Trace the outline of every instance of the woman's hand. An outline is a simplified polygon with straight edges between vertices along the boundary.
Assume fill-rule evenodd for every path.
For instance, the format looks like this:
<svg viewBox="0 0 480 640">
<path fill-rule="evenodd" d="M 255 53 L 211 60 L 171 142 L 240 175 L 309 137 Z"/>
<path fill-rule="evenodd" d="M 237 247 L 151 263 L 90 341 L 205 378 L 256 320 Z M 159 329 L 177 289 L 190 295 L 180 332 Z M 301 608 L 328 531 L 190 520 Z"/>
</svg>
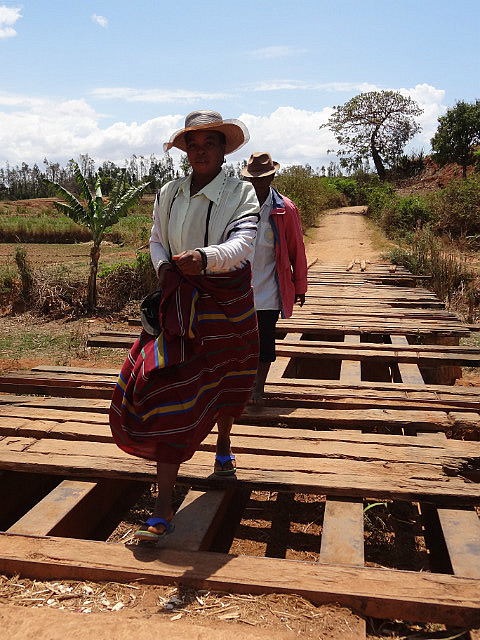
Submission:
<svg viewBox="0 0 480 640">
<path fill-rule="evenodd" d="M 305 301 L 306 297 L 305 294 L 297 294 L 296 293 L 294 302 L 299 304 L 301 308 L 305 303 Z"/>
<path fill-rule="evenodd" d="M 202 273 L 204 266 L 202 256 L 200 252 L 196 250 L 188 250 L 172 257 L 176 265 L 181 271 L 187 275 L 198 275 Z"/>
</svg>

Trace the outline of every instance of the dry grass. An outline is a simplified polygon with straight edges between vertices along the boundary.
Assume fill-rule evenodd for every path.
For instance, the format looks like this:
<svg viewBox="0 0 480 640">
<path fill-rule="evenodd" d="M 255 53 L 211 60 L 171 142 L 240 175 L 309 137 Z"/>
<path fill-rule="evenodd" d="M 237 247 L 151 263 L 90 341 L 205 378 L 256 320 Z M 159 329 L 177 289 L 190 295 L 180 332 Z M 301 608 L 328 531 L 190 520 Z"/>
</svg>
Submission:
<svg viewBox="0 0 480 640">
<path fill-rule="evenodd" d="M 332 605 L 318 607 L 301 597 L 285 594 L 270 594 L 255 596 L 247 594 L 230 594 L 185 588 L 181 586 L 142 585 L 141 581 L 123 584 L 110 582 L 98 583 L 87 581 L 41 581 L 22 578 L 18 576 L 8 577 L 0 575 L 0 602 L 20 607 L 50 608 L 73 611 L 85 614 L 98 613 L 116 613 L 127 610 L 140 615 L 160 614 L 172 621 L 185 619 L 200 625 L 211 626 L 224 621 L 281 632 L 289 630 L 302 637 L 342 638 L 342 630 L 346 635 L 351 630 L 352 616 L 350 610 Z M 333 629 L 334 635 L 322 635 Z"/>
</svg>

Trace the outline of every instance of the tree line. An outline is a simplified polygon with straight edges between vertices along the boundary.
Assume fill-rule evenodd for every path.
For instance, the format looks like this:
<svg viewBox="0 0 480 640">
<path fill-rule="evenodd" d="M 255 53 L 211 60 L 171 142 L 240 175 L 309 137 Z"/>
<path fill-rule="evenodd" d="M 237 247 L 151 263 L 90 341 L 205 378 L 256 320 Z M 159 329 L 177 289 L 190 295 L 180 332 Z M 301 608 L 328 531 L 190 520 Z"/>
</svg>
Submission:
<svg viewBox="0 0 480 640">
<path fill-rule="evenodd" d="M 381 181 L 389 178 L 389 172 L 398 168 L 405 159 L 403 152 L 406 145 L 421 129 L 417 119 L 423 111 L 414 100 L 397 92 L 384 90 L 361 93 L 342 105 L 333 107 L 333 112 L 327 122 L 319 127 L 331 129 L 339 146 L 335 151 L 340 160 L 340 166 L 349 174 L 368 169 L 370 159 Z M 75 164 L 77 164 L 88 185 L 94 187 L 97 177 L 101 177 L 103 194 L 108 197 L 118 176 L 119 171 L 123 171 L 127 183 L 131 185 L 148 182 L 148 192 L 154 192 L 167 182 L 189 172 L 187 155 L 182 156 L 177 168 L 168 152 L 163 157 L 135 155 L 126 160 L 122 169 L 110 161 L 104 161 L 96 171 L 94 159 L 87 154 L 82 154 L 76 163 L 72 160 L 65 166 L 43 159 L 44 169 L 35 164 L 31 167 L 26 163 L 12 167 L 7 163 L 5 168 L 0 168 L 0 200 L 13 200 L 46 197 L 52 194 L 47 182 L 56 182 L 75 192 L 78 186 L 75 179 Z M 480 99 L 471 103 L 459 101 L 438 119 L 438 128 L 431 142 L 434 160 L 441 165 L 452 162 L 460 164 L 465 179 L 467 167 L 480 159 Z M 244 163 L 224 166 L 228 174 L 238 176 Z M 329 176 L 335 175 L 331 162 L 328 172 Z M 322 176 L 326 172 L 322 166 Z"/>
<path fill-rule="evenodd" d="M 6 163 L 5 167 L 0 168 L 0 200 L 17 200 L 50 197 L 53 193 L 49 183 L 59 183 L 73 193 L 80 194 L 76 176 L 77 165 L 88 186 L 94 189 L 98 177 L 100 176 L 103 196 L 109 197 L 120 173 L 124 174 L 125 183 L 132 186 L 148 182 L 147 193 L 155 193 L 162 185 L 171 180 L 188 174 L 189 166 L 186 154 L 181 156 L 179 166 L 175 166 L 173 159 L 167 152 L 161 159 L 152 154 L 150 156 L 134 155 L 124 161 L 124 166 L 120 167 L 111 161 L 104 161 L 97 170 L 95 160 L 87 153 L 80 155 L 77 161 L 69 160 L 65 166 L 57 162 L 50 162 L 46 157 L 43 162 L 44 167 L 40 168 L 37 163 L 30 166 L 24 162 L 14 167 Z M 240 176 L 241 163 L 224 165 L 228 175 Z"/>
</svg>

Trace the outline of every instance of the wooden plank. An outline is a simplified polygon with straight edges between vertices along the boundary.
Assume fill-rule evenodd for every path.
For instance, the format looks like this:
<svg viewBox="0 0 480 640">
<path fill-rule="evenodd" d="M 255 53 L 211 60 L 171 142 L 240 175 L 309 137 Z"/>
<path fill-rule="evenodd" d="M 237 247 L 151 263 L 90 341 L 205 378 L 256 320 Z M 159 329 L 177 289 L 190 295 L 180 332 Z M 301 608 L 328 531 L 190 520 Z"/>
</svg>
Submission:
<svg viewBox="0 0 480 640">
<path fill-rule="evenodd" d="M 232 434 L 232 445 L 236 452 L 305 457 L 338 457 L 370 460 L 401 461 L 431 461 L 447 464 L 453 455 L 469 460 L 480 456 L 480 443 L 476 442 L 447 439 L 443 433 L 425 433 L 421 437 L 405 436 L 399 437 L 395 435 L 346 430 L 324 431 L 313 431 L 309 429 L 276 427 L 263 426 L 260 430 L 258 425 L 235 425 Z M 85 440 L 89 442 L 114 442 L 108 430 L 99 430 L 98 425 L 67 423 L 70 429 L 64 429 L 64 424 L 44 432 L 37 431 L 36 435 L 38 440 L 50 437 L 56 440 Z M 218 429 L 214 428 L 201 445 L 201 450 L 215 451 Z M 60 445 L 43 444 L 51 450 L 58 447 L 66 451 L 70 444 L 64 443 Z M 7 440 L 6 448 L 11 448 Z M 28 440 L 32 445 L 35 440 Z M 431 435 L 427 442 L 427 435 Z"/>
<path fill-rule="evenodd" d="M 138 336 L 117 336 L 119 337 L 111 336 L 105 336 L 100 335 L 96 336 L 90 336 L 87 340 L 87 347 L 117 348 L 130 349 L 134 343 Z"/>
<path fill-rule="evenodd" d="M 11 526 L 11 531 L 28 534 L 49 535 L 83 538 L 110 535 L 119 517 L 135 503 L 146 487 L 143 483 L 103 478 L 102 479 L 82 481 L 69 479 L 62 482 L 29 510 L 23 517 Z M 43 479 L 37 476 L 35 480 L 36 484 Z"/>
<path fill-rule="evenodd" d="M 322 408 L 336 408 L 327 404 L 334 401 L 333 395 L 339 396 L 338 402 L 347 403 L 346 397 L 340 398 L 342 389 L 350 388 L 350 408 L 373 408 L 379 405 L 367 400 L 361 389 L 369 390 L 367 394 L 372 400 L 375 394 L 386 408 L 436 408 L 447 411 L 462 408 L 480 410 L 480 395 L 473 387 L 469 393 L 466 388 L 456 387 L 444 387 L 442 392 L 452 399 L 451 403 L 443 402 L 438 392 L 424 386 L 424 397 L 415 396 L 422 402 L 415 403 L 413 397 L 406 395 L 406 390 L 396 391 L 395 384 L 382 387 L 388 392 L 382 394 L 382 388 L 376 389 L 380 383 L 371 383 L 372 387 L 360 382 L 357 369 L 360 365 L 357 361 L 353 366 L 356 372 L 348 384 L 344 366 L 342 380 L 336 382 L 327 380 L 318 381 L 312 380 L 290 379 L 291 383 L 287 388 L 281 378 L 267 383 L 267 391 L 271 405 L 273 399 L 275 404 L 283 404 L 287 401 L 295 401 L 298 407 L 307 401 L 318 401 Z M 74 398 L 93 399 L 103 398 L 109 400 L 113 389 L 104 389 L 93 387 L 86 388 L 81 382 L 78 387 L 63 388 L 56 385 L 52 387 L 47 382 L 44 387 L 29 383 L 27 373 L 24 383 L 13 387 L 0 379 L 0 389 L 4 392 L 38 393 L 44 396 L 49 395 L 56 397 L 70 396 L 70 404 Z M 399 398 L 402 394 L 402 404 L 394 403 L 393 398 Z M 14 404 L 14 399 L 10 396 L 10 404 Z M 462 399 L 466 395 L 465 390 L 471 397 Z M 340 390 L 328 390 L 333 386 Z M 77 402 L 76 410 L 80 410 L 80 406 Z M 418 375 L 411 379 L 418 380 Z M 460 389 L 459 394 L 454 389 Z M 287 368 L 285 363 L 283 369 Z"/>
<path fill-rule="evenodd" d="M 0 392 L 14 394 L 18 393 L 23 394 L 58 396 L 63 397 L 67 395 L 72 398 L 102 398 L 110 401 L 112 394 L 112 388 L 101 388 L 100 386 L 88 387 L 84 385 L 64 387 L 59 385 L 52 385 L 50 382 L 42 384 L 32 382 L 26 379 L 20 383 L 14 383 L 0 379 Z"/>
<path fill-rule="evenodd" d="M 268 425 L 282 424 L 293 427 L 298 426 L 304 427 L 309 426 L 316 429 L 327 428 L 373 428 L 388 429 L 402 427 L 412 424 L 417 424 L 419 428 L 434 430 L 442 430 L 450 427 L 451 423 L 445 413 L 440 411 L 408 411 L 381 409 L 361 409 L 355 410 L 341 409 L 335 410 L 311 408 L 306 409 L 298 408 L 288 408 L 267 406 L 255 413 L 255 423 Z M 247 423 L 252 421 L 253 411 L 249 407 L 238 420 L 238 423 Z"/>
<path fill-rule="evenodd" d="M 409 500 L 422 500 L 442 505 L 468 505 L 478 503 L 478 486 L 456 475 L 468 463 L 453 455 L 449 462 L 445 456 L 440 463 L 413 463 L 342 459 L 342 457 L 320 458 L 242 454 L 240 467 L 235 477 L 239 487 L 273 490 L 293 491 L 337 495 L 349 495 L 353 497 L 380 496 Z M 80 477 L 98 477 L 119 478 L 141 481 L 154 481 L 156 476 L 155 463 L 130 457 L 110 444 L 99 443 L 50 441 L 36 443 L 24 451 L 10 451 L 7 446 L 0 449 L 0 469 L 16 469 Z M 212 475 L 212 453 L 198 450 L 193 458 L 179 467 L 179 481 L 191 485 L 223 487 L 226 481 Z"/>
<path fill-rule="evenodd" d="M 340 381 L 343 383 L 349 383 L 354 384 L 361 381 L 361 363 L 362 362 L 348 359 L 342 359 L 340 371 Z M 349 345 L 356 345 L 360 344 L 360 335 L 348 334 L 344 338 L 344 344 Z"/>
<path fill-rule="evenodd" d="M 444 411 L 401 411 L 382 409 L 335 410 L 310 408 L 306 409 L 301 409 L 277 407 L 263 407 L 261 412 L 255 413 L 255 423 L 260 424 L 285 424 L 295 426 L 308 426 L 316 428 L 343 428 L 371 427 L 388 429 L 415 423 L 421 428 L 433 430 L 440 430 L 448 428 L 452 425 Z M 38 418 L 56 423 L 63 422 L 81 422 L 108 425 L 108 416 L 101 413 L 37 408 L 35 414 Z M 16 418 L 31 418 L 31 408 L 24 406 L 6 405 L 1 408 L 1 415 Z M 247 411 L 239 418 L 238 423 L 250 422 L 252 418 L 252 411 Z"/>
<path fill-rule="evenodd" d="M 343 438 L 338 431 L 331 433 L 325 431 L 325 437 L 320 436 L 323 432 L 295 429 L 291 430 L 267 427 L 259 430 L 256 426 L 247 425 L 233 429 L 232 437 L 232 445 L 236 452 L 289 458 L 294 457 L 350 460 L 359 461 L 384 461 L 390 463 L 401 463 L 405 462 L 450 465 L 458 458 L 460 464 L 466 464 L 468 460 L 473 465 L 480 460 L 480 443 L 465 441 L 446 441 L 444 446 L 428 446 L 419 439 L 412 438 L 408 440 L 396 436 L 388 435 L 382 441 L 380 434 L 372 434 L 369 439 L 366 434 L 361 434 L 362 438 L 355 438 L 347 431 Z M 96 456 L 101 454 L 108 455 L 119 453 L 111 438 L 101 441 L 88 437 L 84 439 L 40 438 L 36 441 L 29 441 L 28 452 L 49 454 L 48 452 L 66 454 L 69 450 L 78 455 Z M 206 437 L 202 449 L 215 451 L 216 430 Z M 11 439 L 0 443 L 0 451 L 12 451 Z"/>
<path fill-rule="evenodd" d="M 346 385 L 338 380 L 314 380 L 306 378 L 279 378 L 272 382 L 278 389 L 285 388 L 294 390 L 300 387 L 310 387 L 310 394 L 313 389 L 317 389 L 319 394 L 326 392 L 348 391 L 351 395 L 361 391 L 372 393 L 385 391 L 394 394 L 399 392 L 403 393 L 407 392 L 412 397 L 425 397 L 425 393 L 430 393 L 442 400 L 465 397 L 472 401 L 480 399 L 480 391 L 475 388 L 440 384 L 413 384 L 364 381 Z M 0 412 L 3 413 L 5 406 L 15 406 L 66 409 L 72 411 L 93 411 L 106 414 L 109 412 L 110 402 L 106 400 L 94 399 L 85 400 L 69 398 L 32 397 L 19 395 L 17 396 L 0 393 Z M 417 396 L 420 391 L 423 395 Z"/>
<path fill-rule="evenodd" d="M 480 355 L 480 348 L 474 347 L 454 345 L 432 344 L 409 344 L 405 336 L 394 336 L 395 340 L 392 340 L 392 344 L 368 342 L 360 342 L 359 335 L 349 334 L 349 339 L 342 342 L 319 340 L 293 340 L 289 337 L 295 334 L 287 334 L 286 338 L 277 341 L 277 345 L 283 347 L 303 347 L 307 350 L 323 349 L 336 350 L 344 353 L 355 352 L 360 350 L 398 354 L 400 352 L 415 354 L 415 357 L 420 357 L 424 354 L 438 354 L 441 356 L 447 356 L 450 354 L 473 355 L 477 359 Z"/>
<path fill-rule="evenodd" d="M 325 563 L 358 566 L 364 566 L 364 559 L 363 500 L 348 498 L 335 498 L 327 495 L 325 507 L 322 530 L 319 563 Z M 366 621 L 362 618 L 349 618 L 349 625 L 359 639 L 366 638 Z M 355 432 L 348 432 L 352 435 L 356 435 Z"/>
<path fill-rule="evenodd" d="M 428 351 L 427 346 L 420 350 L 385 349 L 381 350 L 377 348 L 363 348 L 363 345 L 355 349 L 341 348 L 334 344 L 319 348 L 312 346 L 307 342 L 299 346 L 284 345 L 279 341 L 276 348 L 278 355 L 285 357 L 296 358 L 339 360 L 366 361 L 382 363 L 407 363 L 427 367 L 442 366 L 465 366 L 476 367 L 480 366 L 480 351 L 476 354 L 467 353 L 441 352 Z"/>
<path fill-rule="evenodd" d="M 175 534 L 165 537 L 161 542 L 162 548 L 175 549 L 186 551 L 208 550 L 213 539 L 222 523 L 223 518 L 233 494 L 233 489 L 200 491 L 191 488 L 174 516 Z"/>
<path fill-rule="evenodd" d="M 271 365 L 268 373 L 267 380 L 269 382 L 273 382 L 283 378 L 284 374 L 290 362 L 290 358 L 277 357 L 275 361 Z"/>
<path fill-rule="evenodd" d="M 402 383 L 413 384 L 424 384 L 423 377 L 417 364 L 412 363 L 398 362 L 398 368 Z M 393 346 L 402 346 L 408 345 L 408 341 L 405 336 L 397 335 L 391 335 L 390 338 Z"/>
<path fill-rule="evenodd" d="M 385 302 L 373 301 L 369 305 L 358 304 L 353 300 L 348 304 L 341 302 L 335 305 L 331 305 L 313 301 L 308 307 L 296 308 L 292 317 L 300 319 L 310 317 L 315 320 L 318 318 L 331 320 L 350 316 L 353 320 L 366 320 L 385 322 L 409 322 L 416 320 L 427 322 L 445 322 L 449 324 L 462 324 L 456 315 L 441 308 L 419 308 L 415 306 L 405 307 L 397 307 L 391 303 L 387 308 Z"/>
<path fill-rule="evenodd" d="M 58 374 L 62 374 L 65 372 L 70 372 L 76 374 L 83 374 L 87 378 L 85 379 L 93 378 L 97 380 L 104 377 L 117 379 L 119 372 L 119 370 L 115 368 L 82 367 L 77 365 L 69 366 L 62 366 L 41 364 L 32 368 L 32 371 L 57 373 Z"/>
<path fill-rule="evenodd" d="M 131 548 L 118 544 L 51 538 L 39 538 L 5 533 L 0 535 L 0 572 L 10 575 L 18 574 L 44 580 L 57 579 L 76 579 L 100 581 L 132 581 L 141 576 L 143 583 L 166 584 L 182 583 L 197 588 L 250 594 L 273 593 L 294 593 L 317 603 L 335 602 L 348 607 L 362 616 L 442 623 L 459 626 L 480 624 L 480 583 L 477 579 L 438 574 L 419 573 L 364 567 L 349 567 L 327 564 L 316 564 L 279 559 L 239 556 L 202 552 L 195 554 L 168 549 Z"/>
<path fill-rule="evenodd" d="M 398 383 L 389 391 L 379 391 L 367 389 L 350 389 L 345 385 L 345 390 L 325 387 L 322 380 L 319 386 L 307 385 L 302 386 L 293 385 L 289 387 L 276 383 L 272 383 L 267 386 L 269 401 L 268 406 L 286 407 L 334 409 L 370 409 L 382 406 L 386 409 L 393 410 L 436 410 L 448 412 L 450 418 L 455 421 L 450 412 L 460 412 L 471 415 L 471 420 L 476 420 L 480 407 L 480 395 L 472 396 L 449 394 L 444 398 L 430 391 L 409 393 L 401 390 Z M 460 429 L 467 428 L 467 424 L 463 419 L 458 423 Z"/>
<path fill-rule="evenodd" d="M 326 563 L 359 566 L 363 566 L 364 558 L 363 500 L 358 500 L 327 497 L 323 525 L 319 562 Z"/>
<path fill-rule="evenodd" d="M 337 318 L 326 319 L 322 318 L 314 319 L 306 318 L 298 319 L 293 317 L 288 320 L 280 319 L 276 328 L 278 333 L 285 332 L 299 332 L 303 334 L 337 335 L 346 333 L 375 334 L 381 334 L 390 335 L 394 334 L 424 336 L 467 337 L 470 332 L 460 324 L 454 325 L 443 322 L 421 322 L 417 320 L 409 322 L 362 321 L 356 318 L 350 318 L 342 320 Z"/>
<path fill-rule="evenodd" d="M 476 578 L 480 578 L 480 522 L 479 518 L 474 510 L 445 509 L 439 508 L 438 514 L 451 562 L 455 575 Z"/>
<path fill-rule="evenodd" d="M 68 514 L 97 487 L 97 483 L 93 481 L 79 480 L 64 480 L 44 498 L 40 501 L 21 518 L 6 531 L 12 533 L 17 533 L 27 535 L 49 535 Z"/>
</svg>

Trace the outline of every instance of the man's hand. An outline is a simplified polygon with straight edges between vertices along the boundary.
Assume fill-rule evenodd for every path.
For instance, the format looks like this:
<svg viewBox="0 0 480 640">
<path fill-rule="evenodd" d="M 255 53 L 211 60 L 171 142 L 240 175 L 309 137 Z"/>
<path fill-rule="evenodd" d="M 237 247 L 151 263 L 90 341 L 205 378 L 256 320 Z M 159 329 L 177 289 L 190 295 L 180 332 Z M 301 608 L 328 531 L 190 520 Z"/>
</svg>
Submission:
<svg viewBox="0 0 480 640">
<path fill-rule="evenodd" d="M 305 294 L 296 294 L 295 297 L 295 303 L 299 303 L 299 304 L 301 308 L 305 303 L 305 298 L 306 300 Z"/>
<path fill-rule="evenodd" d="M 180 270 L 182 272 L 187 275 L 197 275 L 201 274 L 204 268 L 203 263 L 202 256 L 200 252 L 196 250 L 188 250 L 172 257 L 176 265 Z"/>
</svg>

